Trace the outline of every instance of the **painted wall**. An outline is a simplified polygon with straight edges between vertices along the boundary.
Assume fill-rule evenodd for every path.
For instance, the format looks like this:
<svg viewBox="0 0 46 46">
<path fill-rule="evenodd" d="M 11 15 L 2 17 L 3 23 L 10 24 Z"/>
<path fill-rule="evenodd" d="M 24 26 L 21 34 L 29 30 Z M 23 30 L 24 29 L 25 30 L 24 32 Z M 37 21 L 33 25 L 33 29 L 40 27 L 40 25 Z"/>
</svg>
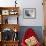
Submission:
<svg viewBox="0 0 46 46">
<path fill-rule="evenodd" d="M 43 11 L 42 0 L 17 0 L 17 2 L 18 4 L 16 5 L 20 7 L 20 11 L 19 24 L 22 26 L 43 26 Z M 36 8 L 36 18 L 34 19 L 24 19 L 23 16 L 23 9 L 26 8 Z M 10 1 L 6 0 L 0 0 L 0 6 L 5 7 L 3 6 L 7 7 L 11 6 L 15 6 L 15 5 L 14 1 L 16 0 L 8 0 Z"/>
<path fill-rule="evenodd" d="M 20 18 L 20 22 L 21 24 L 19 25 L 26 26 L 43 26 L 43 11 L 42 0 L 26 0 L 22 1 L 18 1 L 21 3 L 22 8 L 19 9 L 28 8 L 36 8 L 36 19 L 24 19 L 22 15 L 23 15 L 23 10 L 21 10 L 21 14 L 19 20 Z"/>
</svg>

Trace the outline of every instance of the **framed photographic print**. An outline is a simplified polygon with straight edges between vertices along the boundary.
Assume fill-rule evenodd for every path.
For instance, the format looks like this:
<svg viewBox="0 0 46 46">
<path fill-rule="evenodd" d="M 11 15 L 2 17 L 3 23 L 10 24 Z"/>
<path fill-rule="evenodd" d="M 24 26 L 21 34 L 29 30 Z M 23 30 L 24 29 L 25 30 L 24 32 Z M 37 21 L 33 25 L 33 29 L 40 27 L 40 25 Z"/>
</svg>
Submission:
<svg viewBox="0 0 46 46">
<path fill-rule="evenodd" d="M 9 15 L 9 10 L 2 10 L 2 15 Z"/>
<path fill-rule="evenodd" d="M 36 8 L 24 8 L 23 11 L 23 17 L 26 19 L 35 19 L 36 17 Z"/>
</svg>

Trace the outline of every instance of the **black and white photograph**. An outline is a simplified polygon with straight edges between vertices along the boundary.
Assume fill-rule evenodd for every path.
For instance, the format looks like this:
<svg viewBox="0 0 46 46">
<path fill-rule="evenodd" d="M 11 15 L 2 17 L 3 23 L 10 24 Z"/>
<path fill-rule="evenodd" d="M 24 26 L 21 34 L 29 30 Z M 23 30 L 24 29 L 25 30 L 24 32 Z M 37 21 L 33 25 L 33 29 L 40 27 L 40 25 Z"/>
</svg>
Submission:
<svg viewBox="0 0 46 46">
<path fill-rule="evenodd" d="M 24 8 L 23 10 L 24 18 L 29 19 L 37 18 L 36 17 L 36 8 Z"/>
</svg>

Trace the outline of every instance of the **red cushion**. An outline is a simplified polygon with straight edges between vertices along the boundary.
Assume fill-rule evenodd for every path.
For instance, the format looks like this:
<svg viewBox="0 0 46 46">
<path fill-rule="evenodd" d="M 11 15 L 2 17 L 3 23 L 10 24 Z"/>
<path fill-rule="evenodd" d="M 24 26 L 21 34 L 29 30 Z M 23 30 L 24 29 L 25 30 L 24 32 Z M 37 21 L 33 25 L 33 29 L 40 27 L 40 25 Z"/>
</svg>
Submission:
<svg viewBox="0 0 46 46">
<path fill-rule="evenodd" d="M 37 36 L 33 29 L 32 28 L 28 28 L 25 33 L 23 38 L 22 39 L 22 44 L 21 42 L 22 46 L 26 46 L 25 39 L 29 39 L 27 38 L 34 36 L 36 37 Z M 36 44 L 36 46 L 37 46 L 37 45 Z"/>
</svg>

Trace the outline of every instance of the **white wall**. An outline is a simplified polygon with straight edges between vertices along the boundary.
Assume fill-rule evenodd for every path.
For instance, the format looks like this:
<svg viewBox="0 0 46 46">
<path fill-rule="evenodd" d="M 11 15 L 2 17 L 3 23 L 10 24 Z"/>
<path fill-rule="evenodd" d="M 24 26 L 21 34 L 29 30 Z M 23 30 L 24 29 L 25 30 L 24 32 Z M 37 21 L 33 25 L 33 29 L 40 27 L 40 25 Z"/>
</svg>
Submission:
<svg viewBox="0 0 46 46">
<path fill-rule="evenodd" d="M 19 25 L 26 26 L 24 25 L 29 26 L 43 26 L 43 11 L 42 0 L 25 0 L 22 2 L 23 1 L 19 1 L 21 4 L 22 8 L 36 8 L 36 19 L 24 19 L 22 15 L 23 15 L 23 10 L 20 17 L 20 22 L 21 24 Z"/>
<path fill-rule="evenodd" d="M 13 2 L 16 0 L 0 0 L 0 5 L 1 7 L 5 7 L 14 6 L 15 3 Z"/>
<path fill-rule="evenodd" d="M 20 11 L 19 24 L 22 26 L 43 26 L 43 11 L 42 0 L 17 0 L 17 2 L 20 7 Z M 23 16 L 23 8 L 36 8 L 36 19 L 24 19 Z M 6 0 L 0 0 L 0 6 L 4 7 L 5 6 L 14 6 L 15 5 L 14 1 L 16 0 L 8 0 L 10 1 Z"/>
</svg>

